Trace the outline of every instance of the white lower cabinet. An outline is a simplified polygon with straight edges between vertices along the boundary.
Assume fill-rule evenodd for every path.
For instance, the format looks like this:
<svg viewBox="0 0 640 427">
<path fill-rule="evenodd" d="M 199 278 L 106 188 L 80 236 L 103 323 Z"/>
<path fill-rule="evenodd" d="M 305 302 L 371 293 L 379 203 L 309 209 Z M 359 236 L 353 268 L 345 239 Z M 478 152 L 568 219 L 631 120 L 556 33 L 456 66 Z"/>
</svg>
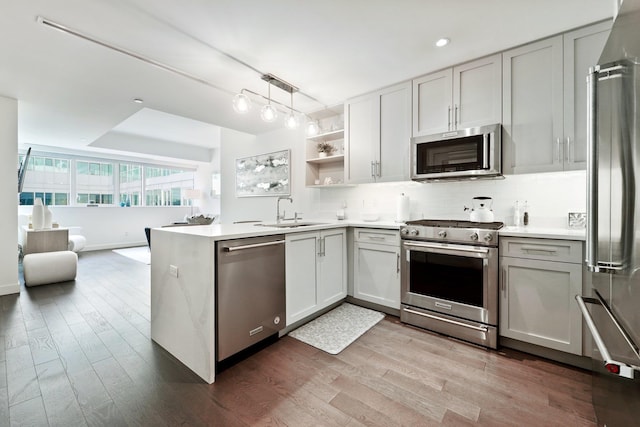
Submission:
<svg viewBox="0 0 640 427">
<path fill-rule="evenodd" d="M 346 297 L 347 283 L 346 229 L 341 228 L 313 232 L 291 233 L 286 235 L 286 322 L 288 326 Z"/>
<path fill-rule="evenodd" d="M 499 335 L 548 348 L 578 355 L 582 355 L 582 318 L 574 296 L 582 293 L 582 242 L 544 239 L 516 238 L 500 238 L 500 308 Z"/>
<path fill-rule="evenodd" d="M 396 309 L 400 309 L 400 256 L 399 235 L 398 231 L 366 229 L 356 229 L 354 240 L 353 290 L 355 298 Z"/>
</svg>

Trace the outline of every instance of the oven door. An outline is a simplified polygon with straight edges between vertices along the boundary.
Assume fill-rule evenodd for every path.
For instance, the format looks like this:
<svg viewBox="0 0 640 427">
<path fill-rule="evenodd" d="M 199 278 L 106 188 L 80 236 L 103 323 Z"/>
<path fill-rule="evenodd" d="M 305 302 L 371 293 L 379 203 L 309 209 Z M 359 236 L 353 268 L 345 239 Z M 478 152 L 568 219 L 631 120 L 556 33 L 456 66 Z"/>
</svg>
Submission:
<svg viewBox="0 0 640 427">
<path fill-rule="evenodd" d="M 498 284 L 498 249 L 496 248 L 413 241 L 403 241 L 402 245 L 401 300 L 404 304 L 490 325 L 497 326 Z"/>
</svg>

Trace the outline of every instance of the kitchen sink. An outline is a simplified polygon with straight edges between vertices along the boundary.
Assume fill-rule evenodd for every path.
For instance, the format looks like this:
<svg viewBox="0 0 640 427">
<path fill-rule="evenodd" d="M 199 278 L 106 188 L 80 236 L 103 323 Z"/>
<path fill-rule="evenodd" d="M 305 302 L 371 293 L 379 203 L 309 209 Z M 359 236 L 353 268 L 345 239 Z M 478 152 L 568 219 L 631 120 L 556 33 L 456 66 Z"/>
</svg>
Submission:
<svg viewBox="0 0 640 427">
<path fill-rule="evenodd" d="M 302 227 L 327 224 L 320 222 L 309 222 L 299 221 L 297 222 L 292 222 L 270 223 L 264 223 L 254 224 L 257 226 L 271 227 L 282 228 L 291 228 Z"/>
</svg>

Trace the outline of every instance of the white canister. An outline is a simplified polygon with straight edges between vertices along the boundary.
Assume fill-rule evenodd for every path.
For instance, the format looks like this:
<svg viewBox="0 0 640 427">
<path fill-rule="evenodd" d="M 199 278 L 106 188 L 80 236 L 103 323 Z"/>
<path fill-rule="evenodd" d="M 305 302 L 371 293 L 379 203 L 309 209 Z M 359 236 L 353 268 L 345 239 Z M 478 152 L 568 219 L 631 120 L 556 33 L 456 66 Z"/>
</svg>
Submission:
<svg viewBox="0 0 640 427">
<path fill-rule="evenodd" d="M 32 225 L 34 230 L 39 230 L 43 228 L 44 224 L 44 207 L 41 198 L 36 198 L 32 210 Z"/>
<path fill-rule="evenodd" d="M 404 222 L 409 220 L 410 208 L 410 198 L 403 193 L 397 197 L 396 222 Z"/>
<path fill-rule="evenodd" d="M 47 205 L 43 205 L 43 228 L 46 229 L 51 229 L 52 227 L 52 213 L 49 209 Z"/>
</svg>

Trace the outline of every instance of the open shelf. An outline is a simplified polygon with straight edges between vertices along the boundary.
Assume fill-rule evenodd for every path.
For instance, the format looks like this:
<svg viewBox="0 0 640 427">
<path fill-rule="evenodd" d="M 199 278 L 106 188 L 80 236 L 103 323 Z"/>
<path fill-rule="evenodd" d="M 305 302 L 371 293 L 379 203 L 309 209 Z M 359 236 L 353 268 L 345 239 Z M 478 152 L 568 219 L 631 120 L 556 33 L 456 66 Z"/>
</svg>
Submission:
<svg viewBox="0 0 640 427">
<path fill-rule="evenodd" d="M 335 162 L 343 162 L 344 160 L 344 154 L 338 154 L 334 155 L 325 157 L 319 157 L 315 158 L 307 159 L 307 163 L 317 164 L 321 164 Z"/>
<path fill-rule="evenodd" d="M 333 130 L 324 132 L 314 136 L 309 137 L 306 139 L 313 141 L 331 141 L 345 138 L 344 137 L 344 129 Z"/>
</svg>

